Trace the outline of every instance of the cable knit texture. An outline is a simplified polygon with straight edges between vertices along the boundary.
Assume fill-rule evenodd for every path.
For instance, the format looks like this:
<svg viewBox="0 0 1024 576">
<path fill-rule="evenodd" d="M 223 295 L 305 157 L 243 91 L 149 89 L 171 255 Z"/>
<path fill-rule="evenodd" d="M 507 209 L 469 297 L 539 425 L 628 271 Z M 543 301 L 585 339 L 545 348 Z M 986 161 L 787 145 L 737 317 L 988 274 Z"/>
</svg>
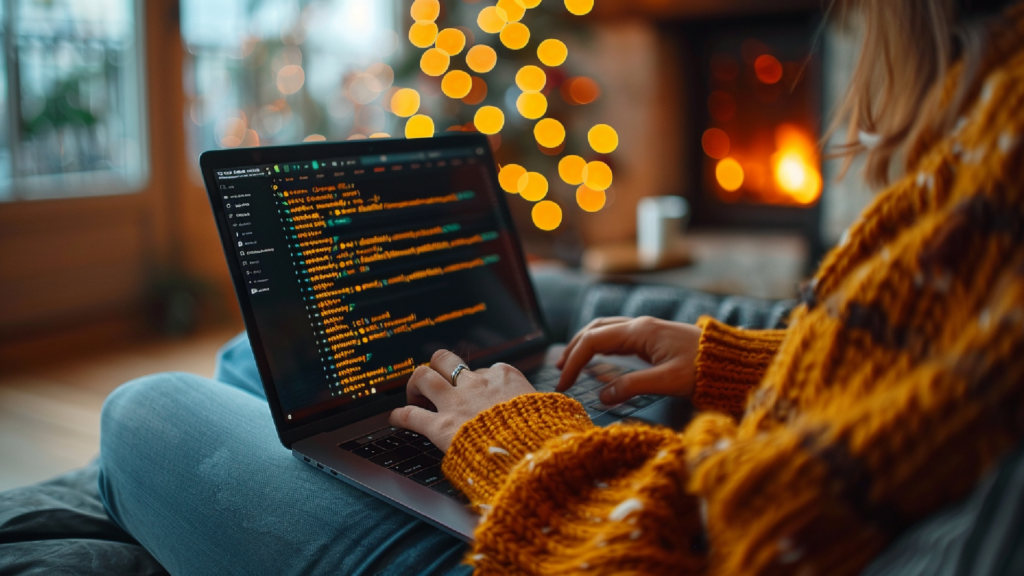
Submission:
<svg viewBox="0 0 1024 576">
<path fill-rule="evenodd" d="M 702 411 L 683 432 L 632 424 L 594 428 L 576 402 L 556 394 L 532 394 L 507 401 L 477 416 L 459 431 L 443 463 L 445 473 L 483 515 L 468 561 L 481 573 L 580 574 L 856 574 L 907 525 L 966 495 L 985 472 L 1024 437 L 1024 159 L 1020 140 L 1024 129 L 1024 10 L 1018 5 L 1008 11 L 1009 33 L 996 37 L 982 88 L 955 131 L 934 145 L 907 174 L 875 199 L 841 245 L 828 254 L 784 333 L 735 330 L 704 319 L 694 402 Z M 944 90 L 955 88 L 956 71 Z"/>
</svg>

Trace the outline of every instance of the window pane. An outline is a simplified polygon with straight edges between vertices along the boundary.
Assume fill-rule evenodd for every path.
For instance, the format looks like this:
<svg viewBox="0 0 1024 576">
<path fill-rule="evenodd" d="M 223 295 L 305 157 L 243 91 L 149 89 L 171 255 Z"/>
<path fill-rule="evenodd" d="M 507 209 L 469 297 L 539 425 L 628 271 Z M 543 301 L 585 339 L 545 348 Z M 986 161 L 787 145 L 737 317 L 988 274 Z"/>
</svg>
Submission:
<svg viewBox="0 0 1024 576">
<path fill-rule="evenodd" d="M 182 32 L 191 57 L 186 74 L 186 88 L 191 90 L 190 121 L 190 143 L 195 153 L 208 149 L 298 142 L 311 136 L 341 141 L 355 131 L 367 135 L 378 132 L 394 133 L 399 120 L 384 111 L 395 77 L 400 40 L 395 31 L 399 17 L 397 1 L 372 0 L 182 0 Z M 414 78 L 414 67 L 405 72 Z"/>
<path fill-rule="evenodd" d="M 7 177 L 15 198 L 47 198 L 115 193 L 136 190 L 146 175 L 146 158 L 141 115 L 141 81 L 135 3 L 131 0 L 60 1 L 16 0 L 6 5 L 14 6 L 12 39 L 17 56 L 6 76 L 10 89 L 5 91 L 8 97 L 18 97 L 16 105 L 20 121 L 9 133 L 11 137 L 10 173 Z"/>
</svg>

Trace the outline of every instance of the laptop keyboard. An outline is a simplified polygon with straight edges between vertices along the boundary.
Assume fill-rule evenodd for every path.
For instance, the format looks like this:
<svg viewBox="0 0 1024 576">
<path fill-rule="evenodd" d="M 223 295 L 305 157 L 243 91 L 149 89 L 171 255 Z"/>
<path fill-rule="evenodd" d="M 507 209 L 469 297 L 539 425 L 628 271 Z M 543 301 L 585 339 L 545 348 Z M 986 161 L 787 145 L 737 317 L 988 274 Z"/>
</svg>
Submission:
<svg viewBox="0 0 1024 576">
<path fill-rule="evenodd" d="M 341 448 L 441 493 L 464 502 L 466 498 L 444 478 L 441 468 L 443 453 L 424 436 L 410 430 L 389 426 L 362 437 L 340 444 Z M 595 424 L 606 425 L 626 417 L 658 400 L 658 396 L 637 396 L 622 404 L 609 406 L 600 402 L 597 392 L 600 388 L 630 370 L 612 364 L 599 362 L 588 365 L 583 371 L 575 384 L 564 394 L 577 400 L 583 405 Z M 537 390 L 543 392 L 553 392 L 560 378 L 560 371 L 547 365 L 530 378 Z"/>
</svg>

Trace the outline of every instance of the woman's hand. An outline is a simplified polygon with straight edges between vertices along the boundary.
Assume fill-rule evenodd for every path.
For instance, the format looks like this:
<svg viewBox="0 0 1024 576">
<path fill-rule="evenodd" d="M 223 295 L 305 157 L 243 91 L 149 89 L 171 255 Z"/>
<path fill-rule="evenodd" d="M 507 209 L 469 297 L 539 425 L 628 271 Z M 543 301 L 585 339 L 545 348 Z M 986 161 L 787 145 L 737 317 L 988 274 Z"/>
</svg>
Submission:
<svg viewBox="0 0 1024 576">
<path fill-rule="evenodd" d="M 574 383 L 582 370 L 595 354 L 636 355 L 655 366 L 650 368 L 625 374 L 610 383 L 601 390 L 599 395 L 602 402 L 609 405 L 620 403 L 634 396 L 645 394 L 689 396 L 693 390 L 696 369 L 695 364 L 701 333 L 701 329 L 693 325 L 667 321 L 649 317 L 630 318 L 624 317 L 596 318 L 573 337 L 556 365 L 563 372 L 556 390 L 564 391 Z"/>
<path fill-rule="evenodd" d="M 486 409 L 517 396 L 537 392 L 521 372 L 508 364 L 498 363 L 489 368 L 474 371 L 462 370 L 458 376 L 454 387 L 450 381 L 451 374 L 463 360 L 448 350 L 440 350 L 433 354 L 429 366 L 419 366 L 412 375 L 407 386 L 408 406 L 395 409 L 390 416 L 390 424 L 423 434 L 436 446 L 443 451 L 447 451 L 455 434 L 461 425 Z"/>
</svg>

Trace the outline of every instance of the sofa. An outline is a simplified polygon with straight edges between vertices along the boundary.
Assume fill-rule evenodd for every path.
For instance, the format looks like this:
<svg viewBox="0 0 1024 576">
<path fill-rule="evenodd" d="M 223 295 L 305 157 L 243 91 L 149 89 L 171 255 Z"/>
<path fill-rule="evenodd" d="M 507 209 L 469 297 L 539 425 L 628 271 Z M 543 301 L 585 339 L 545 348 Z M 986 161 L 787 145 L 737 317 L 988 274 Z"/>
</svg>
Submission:
<svg viewBox="0 0 1024 576">
<path fill-rule="evenodd" d="M 103 575 L 154 575 L 167 573 L 155 559 L 105 513 L 97 488 L 98 465 L 95 461 L 85 467 L 44 482 L 0 493 L 0 575 L 52 574 Z M 953 575 L 1004 576 L 1024 574 L 1024 448 L 1012 453 L 980 483 L 968 498 L 935 513 L 909 529 L 866 569 L 864 575 Z M 543 313 L 556 340 L 563 341 L 591 320 L 601 316 L 649 316 L 692 323 L 702 315 L 710 315 L 730 324 L 747 328 L 782 327 L 796 300 L 771 301 L 735 296 L 718 296 L 678 287 L 602 281 L 574 271 L 561 269 L 537 269 L 532 273 Z"/>
</svg>

